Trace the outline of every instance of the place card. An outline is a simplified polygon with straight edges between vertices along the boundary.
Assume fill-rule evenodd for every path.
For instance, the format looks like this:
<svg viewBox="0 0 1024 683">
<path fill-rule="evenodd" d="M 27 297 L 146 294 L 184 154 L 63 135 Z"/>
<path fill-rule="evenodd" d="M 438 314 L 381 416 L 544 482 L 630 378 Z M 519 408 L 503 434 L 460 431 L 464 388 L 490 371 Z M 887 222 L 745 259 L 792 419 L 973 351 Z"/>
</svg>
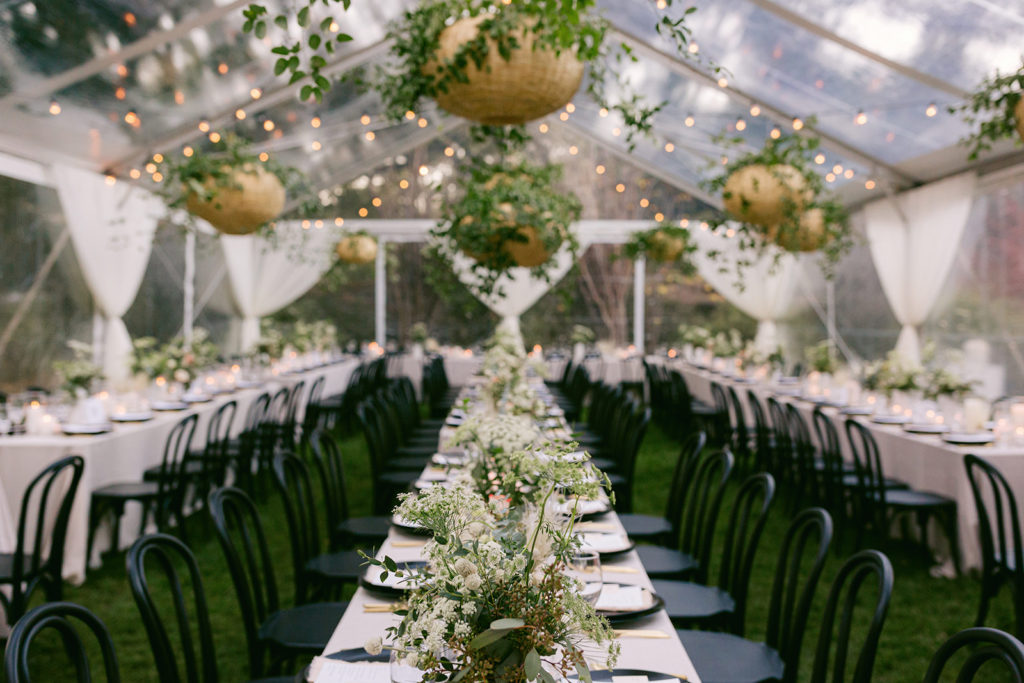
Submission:
<svg viewBox="0 0 1024 683">
<path fill-rule="evenodd" d="M 621 534 L 597 533 L 581 533 L 583 548 L 593 550 L 599 552 L 615 552 L 627 549 L 629 546 L 628 538 Z"/>
<path fill-rule="evenodd" d="M 307 680 L 316 683 L 391 683 L 389 663 L 363 662 L 348 662 L 333 660 L 317 656 L 311 663 Z"/>
<path fill-rule="evenodd" d="M 640 586 L 629 586 L 614 584 L 604 584 L 602 591 L 595 606 L 596 611 L 619 611 L 626 612 L 640 610 L 650 605 L 649 593 Z"/>
</svg>

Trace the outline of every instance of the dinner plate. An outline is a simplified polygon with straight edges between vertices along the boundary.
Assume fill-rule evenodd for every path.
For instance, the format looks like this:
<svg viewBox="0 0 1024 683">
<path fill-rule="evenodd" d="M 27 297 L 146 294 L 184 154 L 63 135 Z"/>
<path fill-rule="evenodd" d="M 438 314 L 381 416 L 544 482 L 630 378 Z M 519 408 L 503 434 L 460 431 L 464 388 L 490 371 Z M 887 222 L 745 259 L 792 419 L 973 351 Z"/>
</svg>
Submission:
<svg viewBox="0 0 1024 683">
<path fill-rule="evenodd" d="M 151 403 L 152 409 L 156 411 L 178 411 L 188 409 L 188 404 L 182 401 L 155 401 Z"/>
<path fill-rule="evenodd" d="M 144 422 L 153 419 L 154 415 L 152 411 L 141 411 L 139 412 L 129 412 L 113 415 L 109 418 L 113 422 Z"/>
<path fill-rule="evenodd" d="M 570 514 L 575 509 L 578 516 L 583 518 L 587 518 L 602 515 L 611 510 L 611 503 L 607 500 L 579 500 L 577 504 L 572 501 L 567 501 L 560 503 L 557 507 L 557 511 L 563 514 Z"/>
<path fill-rule="evenodd" d="M 106 433 L 112 431 L 112 426 L 109 422 L 98 424 L 62 424 L 61 427 L 62 432 L 67 435 L 93 435 Z"/>
<path fill-rule="evenodd" d="M 257 380 L 240 380 L 236 382 L 236 387 L 239 389 L 247 389 L 256 388 L 262 386 L 264 382 Z"/>
<path fill-rule="evenodd" d="M 390 572 L 387 580 L 381 581 L 379 577 L 383 569 L 372 565 L 360 578 L 361 585 L 372 591 L 394 595 L 402 595 L 416 586 L 408 576 L 399 578 L 394 574 Z M 415 570 L 425 568 L 427 563 L 423 561 L 412 561 L 410 562 L 400 562 L 396 563 L 400 569 L 406 569 Z"/>
<path fill-rule="evenodd" d="M 186 394 L 182 396 L 182 401 L 187 404 L 206 403 L 212 401 L 212 396 L 205 394 Z"/>
<path fill-rule="evenodd" d="M 849 416 L 866 416 L 874 414 L 874 407 L 869 405 L 848 405 L 840 409 L 841 414 Z"/>
<path fill-rule="evenodd" d="M 945 433 L 941 438 L 948 443 L 958 445 L 981 445 L 994 442 L 995 436 L 990 433 Z"/>
<path fill-rule="evenodd" d="M 452 416 L 452 417 L 447 418 L 444 424 L 451 427 L 457 427 L 464 423 L 464 418 L 456 417 Z"/>
<path fill-rule="evenodd" d="M 597 609 L 598 613 L 603 616 L 610 622 L 614 624 L 641 618 L 655 613 L 661 610 L 664 606 L 664 600 L 654 592 L 642 587 L 643 595 L 647 598 L 645 606 L 639 608 L 628 610 L 607 610 Z M 627 584 L 610 583 L 605 582 L 604 587 L 612 586 L 631 587 Z"/>
<path fill-rule="evenodd" d="M 602 559 L 613 557 L 627 552 L 635 548 L 635 542 L 623 533 L 584 532 L 580 534 L 582 541 L 581 549 L 585 551 L 596 551 Z"/>
<path fill-rule="evenodd" d="M 648 670 L 628 669 L 617 669 L 610 671 L 605 670 L 599 671 L 591 671 L 591 680 L 596 683 L 614 683 L 615 677 L 636 676 L 643 676 L 647 677 L 648 683 L 677 683 L 683 679 L 673 675 L 656 672 Z M 579 683 L 579 678 L 571 675 L 567 680 L 571 683 Z"/>
<path fill-rule="evenodd" d="M 409 521 L 397 515 L 393 515 L 391 519 L 391 524 L 406 533 L 417 535 L 422 535 L 429 536 L 433 533 L 427 528 Z"/>
<path fill-rule="evenodd" d="M 435 464 L 441 466 L 459 466 L 465 464 L 466 460 L 466 454 L 444 453 L 435 453 L 430 460 Z"/>
<path fill-rule="evenodd" d="M 874 415 L 871 419 L 871 421 L 878 424 L 897 425 L 902 425 L 910 422 L 910 418 L 904 415 L 886 415 Z"/>
<path fill-rule="evenodd" d="M 917 434 L 940 434 L 949 432 L 950 426 L 945 424 L 923 423 L 908 423 L 903 425 L 904 431 Z"/>
</svg>

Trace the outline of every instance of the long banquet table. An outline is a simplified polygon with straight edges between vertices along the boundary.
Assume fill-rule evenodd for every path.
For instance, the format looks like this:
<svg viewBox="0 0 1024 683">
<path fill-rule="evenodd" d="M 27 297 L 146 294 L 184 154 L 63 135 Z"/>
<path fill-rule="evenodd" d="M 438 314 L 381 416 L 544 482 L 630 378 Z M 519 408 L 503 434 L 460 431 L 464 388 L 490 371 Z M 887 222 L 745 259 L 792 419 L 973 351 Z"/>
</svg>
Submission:
<svg viewBox="0 0 1024 683">
<path fill-rule="evenodd" d="M 654 614 L 616 627 L 627 631 L 659 632 L 657 637 L 637 637 L 624 634 L 620 637 L 621 654 L 615 668 L 652 670 L 695 683 L 699 683 L 700 679 L 666 612 L 661 610 Z M 323 652 L 324 656 L 343 650 L 362 647 L 370 637 L 385 636 L 385 629 L 398 623 L 399 617 L 389 612 L 365 612 L 365 605 L 387 603 L 389 599 L 360 586 L 356 591 L 347 609 Z M 650 590 L 652 586 L 635 550 L 602 561 L 605 582 L 644 586 Z M 378 552 L 378 557 L 389 556 L 398 562 L 422 560 L 420 551 L 425 537 L 407 534 L 393 526 L 386 541 Z M 614 510 L 593 521 L 613 525 L 619 533 L 626 534 Z M 441 431 L 440 439 L 443 444 L 449 433 L 446 428 Z"/>
<path fill-rule="evenodd" d="M 964 454 L 973 453 L 988 460 L 1002 472 L 1013 489 L 1018 500 L 1024 500 L 1024 448 L 1017 446 L 987 445 L 966 447 L 946 443 L 939 436 L 908 433 L 899 426 L 873 423 L 869 418 L 858 417 L 870 430 L 877 443 L 885 476 L 904 481 L 916 489 L 943 495 L 956 501 L 958 510 L 958 531 L 962 568 L 976 568 L 981 566 L 981 552 L 978 533 L 978 519 L 974 500 L 963 462 Z M 748 424 L 754 423 L 747 401 L 747 390 L 751 389 L 763 400 L 772 395 L 772 387 L 762 384 L 738 383 L 723 376 L 679 360 L 669 361 L 668 367 L 681 372 L 693 397 L 713 405 L 712 383 L 732 384 L 742 398 Z M 792 397 L 777 396 L 778 400 L 793 401 L 810 426 L 815 405 Z M 932 547 L 945 548 L 945 538 L 935 528 L 930 533 Z M 825 409 L 836 421 L 841 434 L 843 417 L 834 407 Z M 843 434 L 841 441 L 844 458 L 851 460 L 848 443 Z M 652 359 L 656 363 L 666 359 Z"/>
<path fill-rule="evenodd" d="M 304 392 L 319 377 L 325 377 L 323 396 L 344 393 L 350 375 L 359 362 L 355 359 L 346 359 L 333 364 L 293 374 L 280 375 L 259 388 L 238 390 L 182 411 L 156 412 L 155 417 L 147 422 L 117 424 L 110 433 L 92 436 L 34 436 L 20 435 L 0 437 L 0 552 L 13 552 L 16 542 L 16 530 L 23 493 L 30 481 L 45 467 L 58 459 L 75 454 L 82 456 L 85 462 L 82 479 L 71 512 L 67 533 L 63 571 L 64 578 L 77 583 L 84 580 L 90 558 L 86 558 L 89 512 L 92 491 L 112 483 L 140 481 L 145 470 L 160 464 L 166 439 L 172 427 L 189 414 L 196 413 L 199 417 L 192 444 L 193 450 L 202 448 L 206 440 L 206 431 L 211 415 L 228 400 L 236 401 L 237 408 L 232 427 L 232 437 L 241 431 L 248 408 L 261 393 L 305 381 Z M 122 548 L 132 543 L 137 536 L 141 518 L 139 505 L 129 505 L 122 521 L 118 546 Z M 105 524 L 97 531 L 94 554 L 111 546 L 109 525 Z"/>
</svg>

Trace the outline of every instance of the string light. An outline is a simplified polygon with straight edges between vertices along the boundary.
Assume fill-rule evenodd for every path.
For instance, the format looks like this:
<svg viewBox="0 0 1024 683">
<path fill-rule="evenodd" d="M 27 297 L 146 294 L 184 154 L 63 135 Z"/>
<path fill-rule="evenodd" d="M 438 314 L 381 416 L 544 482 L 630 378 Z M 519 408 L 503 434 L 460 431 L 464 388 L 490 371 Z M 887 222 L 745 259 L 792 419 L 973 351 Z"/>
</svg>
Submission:
<svg viewBox="0 0 1024 683">
<path fill-rule="evenodd" d="M 183 105 L 185 101 L 185 96 L 183 92 L 177 89 L 174 94 L 174 100 L 177 105 Z"/>
<path fill-rule="evenodd" d="M 756 104 L 755 104 L 750 107 L 750 114 L 753 118 L 759 116 L 761 112 L 761 108 Z"/>
<path fill-rule="evenodd" d="M 244 120 L 246 117 L 246 112 L 242 109 L 237 109 L 235 112 L 235 116 L 237 120 Z"/>
<path fill-rule="evenodd" d="M 567 104 L 565 108 L 567 112 L 571 114 L 575 112 L 575 105 L 571 102 Z"/>
<path fill-rule="evenodd" d="M 275 127 L 275 123 L 269 119 L 263 122 L 263 126 L 264 130 L 268 132 L 273 131 Z"/>
<path fill-rule="evenodd" d="M 854 123 L 857 125 L 862 125 L 866 124 L 868 119 L 866 114 L 863 110 L 859 111 L 854 119 Z"/>
<path fill-rule="evenodd" d="M 577 146 L 573 145 L 569 147 L 569 154 L 574 156 L 577 155 L 579 151 Z"/>
<path fill-rule="evenodd" d="M 825 163 L 826 159 L 825 155 L 820 153 L 815 156 L 814 160 L 816 164 L 821 165 Z"/>
<path fill-rule="evenodd" d="M 359 216 L 364 218 L 368 215 L 368 211 L 365 207 L 361 207 L 358 211 Z"/>
<path fill-rule="evenodd" d="M 132 168 L 129 172 L 129 176 L 133 179 L 139 179 L 141 176 L 141 172 L 140 170 L 136 168 Z"/>
<path fill-rule="evenodd" d="M 564 122 L 564 121 L 568 121 L 570 115 L 566 112 L 561 112 L 559 116 L 559 119 Z"/>
<path fill-rule="evenodd" d="M 145 169 L 151 175 L 157 172 L 158 168 L 155 163 L 150 162 L 146 164 Z"/>
<path fill-rule="evenodd" d="M 126 66 L 122 64 L 118 64 L 115 69 L 118 76 L 122 77 L 126 77 L 128 74 L 128 70 Z"/>
<path fill-rule="evenodd" d="M 164 160 L 164 156 L 160 153 L 155 153 L 152 158 L 154 163 L 159 164 L 163 162 Z"/>
<path fill-rule="evenodd" d="M 364 126 L 370 124 L 371 122 L 371 118 L 369 115 L 365 114 L 361 116 L 360 121 Z"/>
<path fill-rule="evenodd" d="M 320 127 L 322 122 L 320 118 L 318 117 L 314 117 L 311 121 L 310 123 L 311 127 L 315 128 L 319 128 Z"/>
<path fill-rule="evenodd" d="M 726 78 L 722 77 L 718 79 L 717 84 L 720 88 L 725 88 L 728 86 L 728 82 Z"/>
<path fill-rule="evenodd" d="M 198 123 L 198 128 L 201 132 L 206 133 L 210 131 L 210 125 L 207 121 L 203 120 Z"/>
<path fill-rule="evenodd" d="M 609 112 L 607 108 L 602 107 L 599 111 L 599 116 L 603 118 L 608 116 Z"/>
<path fill-rule="evenodd" d="M 779 139 L 781 136 L 781 131 L 779 128 L 775 127 L 770 131 L 769 135 L 773 139 Z"/>
<path fill-rule="evenodd" d="M 249 93 L 252 99 L 257 100 L 262 96 L 262 91 L 258 88 L 252 88 Z"/>
<path fill-rule="evenodd" d="M 307 219 L 306 219 L 302 221 L 301 225 L 302 229 L 307 230 L 311 227 L 311 222 Z"/>
<path fill-rule="evenodd" d="M 934 117 L 938 112 L 937 107 L 935 103 L 931 103 L 925 108 L 925 113 L 927 117 Z"/>
<path fill-rule="evenodd" d="M 687 48 L 688 52 L 692 54 L 697 54 L 700 48 L 697 42 L 691 42 Z"/>
<path fill-rule="evenodd" d="M 262 162 L 267 162 L 269 159 L 269 154 L 265 151 L 260 153 L 258 159 Z"/>
<path fill-rule="evenodd" d="M 412 120 L 416 118 L 416 115 L 414 111 L 410 110 L 405 113 L 405 118 L 408 120 Z"/>
<path fill-rule="evenodd" d="M 684 120 L 684 125 L 687 127 L 693 127 L 695 124 L 695 120 L 693 116 L 692 115 L 688 115 Z"/>
<path fill-rule="evenodd" d="M 595 172 L 599 175 L 603 175 L 606 171 L 606 167 L 600 164 L 595 167 Z"/>
<path fill-rule="evenodd" d="M 137 18 L 135 14 L 129 11 L 124 13 L 123 18 L 125 24 L 129 27 L 134 27 L 137 22 Z"/>
<path fill-rule="evenodd" d="M 133 111 L 129 111 L 124 118 L 125 122 L 134 127 L 138 128 L 141 122 L 137 114 Z"/>
<path fill-rule="evenodd" d="M 799 131 L 804 127 L 804 122 L 799 118 L 793 118 L 792 125 L 793 129 Z"/>
<path fill-rule="evenodd" d="M 645 197 L 640 199 L 639 204 L 641 208 L 647 208 L 650 204 L 649 200 Z"/>
<path fill-rule="evenodd" d="M 420 128 L 424 128 L 427 127 L 428 123 L 427 119 L 422 117 L 418 119 L 417 124 Z"/>
<path fill-rule="evenodd" d="M 379 208 L 382 204 L 382 199 L 379 197 L 375 197 L 371 200 L 371 204 L 375 207 Z"/>
<path fill-rule="evenodd" d="M 111 174 L 107 174 L 105 177 L 105 183 L 109 186 L 113 186 L 116 182 L 116 178 L 115 176 Z"/>
<path fill-rule="evenodd" d="M 341 217 L 337 217 L 334 222 L 337 227 L 340 227 L 344 225 L 344 219 Z"/>
<path fill-rule="evenodd" d="M 408 180 L 404 179 L 401 179 L 399 183 L 399 187 L 404 190 L 408 188 L 409 184 Z"/>
<path fill-rule="evenodd" d="M 209 134 L 209 140 L 213 143 L 219 143 L 221 139 L 221 135 L 215 131 Z"/>
<path fill-rule="evenodd" d="M 323 227 L 323 221 L 318 219 L 314 223 L 314 227 L 317 229 L 322 229 Z"/>
<path fill-rule="evenodd" d="M 615 186 L 615 188 L 616 192 L 620 193 L 624 192 L 626 188 L 624 184 L 620 183 Z"/>
<path fill-rule="evenodd" d="M 655 221 L 660 223 L 660 222 L 664 221 L 664 214 L 660 212 L 656 213 L 655 212 L 654 219 Z"/>
<path fill-rule="evenodd" d="M 319 141 L 315 140 L 311 142 L 311 149 L 314 151 L 320 151 L 322 147 L 321 143 Z"/>
<path fill-rule="evenodd" d="M 538 126 L 538 129 L 541 134 L 545 134 L 548 132 L 549 128 L 547 124 L 543 123 Z"/>
<path fill-rule="evenodd" d="M 737 131 L 742 131 L 746 129 L 747 125 L 744 119 L 741 118 L 736 121 L 735 127 Z"/>
<path fill-rule="evenodd" d="M 835 181 L 837 179 L 836 178 L 835 174 L 830 172 L 830 173 L 826 174 L 825 178 L 827 182 L 831 183 Z"/>
<path fill-rule="evenodd" d="M 191 157 L 194 153 L 194 149 L 190 146 L 186 146 L 183 148 L 182 152 L 185 157 Z"/>
<path fill-rule="evenodd" d="M 418 170 L 418 172 L 421 177 L 425 177 L 429 172 L 429 168 L 425 165 L 421 165 Z"/>
<path fill-rule="evenodd" d="M 118 86 L 115 90 L 115 98 L 118 100 L 124 100 L 126 97 L 126 89 L 122 86 Z"/>
<path fill-rule="evenodd" d="M 673 143 L 669 142 L 665 144 L 664 148 L 665 152 L 670 153 L 672 153 L 675 149 L 675 147 Z"/>
<path fill-rule="evenodd" d="M 875 181 L 870 179 L 865 182 L 865 189 L 870 190 L 871 190 L 875 189 L 876 185 Z"/>
<path fill-rule="evenodd" d="M 853 169 L 845 169 L 847 170 L 843 174 L 845 178 L 850 179 L 855 175 L 855 173 Z"/>
<path fill-rule="evenodd" d="M 454 156 L 455 152 L 455 150 L 451 147 L 449 146 L 444 149 L 444 155 L 449 158 Z"/>
<path fill-rule="evenodd" d="M 680 228 L 687 228 L 689 224 L 689 220 L 685 218 L 684 219 L 680 219 L 679 224 Z"/>
<path fill-rule="evenodd" d="M 329 31 L 333 33 L 337 33 L 340 29 L 340 28 L 339 24 L 335 21 L 332 20 L 329 26 Z"/>
<path fill-rule="evenodd" d="M 163 179 L 163 175 L 159 172 L 152 174 L 152 180 L 157 183 L 161 183 Z"/>
<path fill-rule="evenodd" d="M 218 63 L 217 71 L 222 75 L 227 74 L 229 69 L 228 65 L 222 61 L 219 65 Z"/>
<path fill-rule="evenodd" d="M 375 133 L 372 131 L 367 131 L 365 135 L 365 139 L 368 141 L 372 141 L 375 140 Z"/>
<path fill-rule="evenodd" d="M 843 167 L 841 164 L 837 164 L 833 166 L 832 172 L 837 175 L 841 174 L 843 171 Z"/>
<path fill-rule="evenodd" d="M 621 129 L 617 127 L 616 127 L 612 129 L 612 132 L 613 136 L 617 137 L 621 135 Z"/>
</svg>

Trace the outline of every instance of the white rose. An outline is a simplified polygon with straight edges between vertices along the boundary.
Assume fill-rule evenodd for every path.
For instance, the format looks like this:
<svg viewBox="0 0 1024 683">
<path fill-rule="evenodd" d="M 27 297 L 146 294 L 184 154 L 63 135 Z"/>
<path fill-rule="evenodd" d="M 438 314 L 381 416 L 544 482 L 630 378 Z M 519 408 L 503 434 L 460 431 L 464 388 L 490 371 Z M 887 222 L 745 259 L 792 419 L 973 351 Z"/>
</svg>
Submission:
<svg viewBox="0 0 1024 683">
<path fill-rule="evenodd" d="M 368 654 L 375 656 L 380 654 L 383 648 L 382 637 L 375 637 L 366 641 L 364 648 Z"/>
</svg>

